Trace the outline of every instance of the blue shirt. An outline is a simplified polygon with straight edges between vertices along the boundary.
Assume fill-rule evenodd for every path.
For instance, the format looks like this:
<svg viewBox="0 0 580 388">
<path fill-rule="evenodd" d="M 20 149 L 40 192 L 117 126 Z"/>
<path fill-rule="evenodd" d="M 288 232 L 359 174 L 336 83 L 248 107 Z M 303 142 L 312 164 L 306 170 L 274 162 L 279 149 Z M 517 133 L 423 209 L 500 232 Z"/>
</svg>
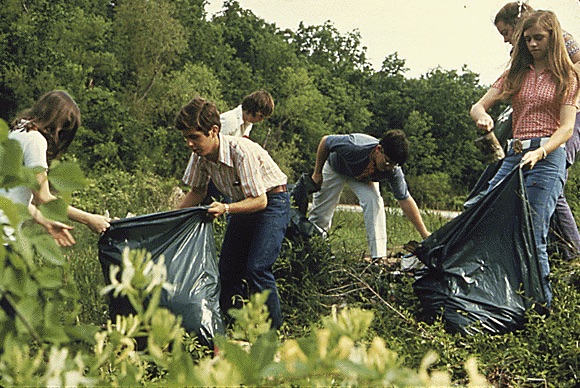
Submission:
<svg viewBox="0 0 580 388">
<path fill-rule="evenodd" d="M 333 169 L 339 174 L 354 178 L 363 172 L 370 162 L 370 156 L 374 148 L 379 144 L 379 140 L 371 136 L 364 134 L 350 134 L 348 135 L 329 135 L 326 139 L 326 147 L 329 152 L 328 162 Z M 401 166 L 394 169 L 389 171 L 375 171 L 369 178 L 370 181 L 374 181 L 383 182 L 387 184 L 397 200 L 403 200 L 410 196 Z"/>
</svg>

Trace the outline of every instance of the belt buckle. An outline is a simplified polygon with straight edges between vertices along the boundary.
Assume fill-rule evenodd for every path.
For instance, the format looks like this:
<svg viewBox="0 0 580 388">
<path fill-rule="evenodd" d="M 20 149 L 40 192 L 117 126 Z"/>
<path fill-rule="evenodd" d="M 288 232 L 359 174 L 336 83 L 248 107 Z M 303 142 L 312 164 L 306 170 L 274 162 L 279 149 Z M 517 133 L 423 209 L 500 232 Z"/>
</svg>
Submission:
<svg viewBox="0 0 580 388">
<path fill-rule="evenodd" d="M 523 151 L 523 145 L 520 139 L 516 139 L 512 141 L 512 149 L 513 149 L 515 153 L 522 153 Z"/>
</svg>

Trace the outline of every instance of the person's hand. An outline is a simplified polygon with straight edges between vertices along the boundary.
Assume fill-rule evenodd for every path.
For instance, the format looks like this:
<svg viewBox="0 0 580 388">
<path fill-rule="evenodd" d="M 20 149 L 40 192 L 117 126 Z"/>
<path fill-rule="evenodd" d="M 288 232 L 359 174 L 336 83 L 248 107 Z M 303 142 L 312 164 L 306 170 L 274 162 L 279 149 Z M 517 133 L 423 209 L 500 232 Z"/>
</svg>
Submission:
<svg viewBox="0 0 580 388">
<path fill-rule="evenodd" d="M 209 205 L 209 207 L 207 211 L 210 217 L 213 219 L 220 217 L 222 215 L 226 214 L 226 211 L 230 205 L 218 202 L 214 202 Z"/>
<path fill-rule="evenodd" d="M 323 177 L 321 173 L 314 172 L 311 177 L 316 186 L 319 188 L 321 187 L 323 181 Z"/>
<path fill-rule="evenodd" d="M 494 127 L 494 122 L 492 118 L 489 114 L 486 113 L 482 115 L 476 120 L 475 119 L 476 126 L 480 129 L 486 132 L 490 132 Z"/>
<path fill-rule="evenodd" d="M 530 170 L 535 166 L 535 164 L 544 158 L 544 152 L 542 148 L 540 146 L 540 148 L 530 151 L 525 154 L 524 155 L 521 160 L 521 165 L 524 166 L 529 166 Z"/>
<path fill-rule="evenodd" d="M 109 227 L 110 225 L 110 221 L 111 221 L 110 217 L 108 217 L 103 215 L 93 214 L 89 217 L 87 225 L 93 232 L 100 234 L 104 233 Z"/>
<path fill-rule="evenodd" d="M 69 231 L 73 229 L 73 227 L 58 221 L 50 220 L 45 220 L 43 225 L 46 230 L 50 236 L 54 239 L 57 244 L 62 247 L 68 247 L 76 244 L 75 239 Z"/>
</svg>

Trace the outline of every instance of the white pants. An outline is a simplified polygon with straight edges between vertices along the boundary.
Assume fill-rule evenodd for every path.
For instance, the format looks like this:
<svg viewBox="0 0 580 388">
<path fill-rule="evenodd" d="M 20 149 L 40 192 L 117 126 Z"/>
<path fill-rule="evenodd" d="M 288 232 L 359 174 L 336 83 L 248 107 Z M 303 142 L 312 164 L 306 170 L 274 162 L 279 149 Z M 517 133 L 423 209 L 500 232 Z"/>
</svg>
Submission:
<svg viewBox="0 0 580 388">
<path fill-rule="evenodd" d="M 379 182 L 361 182 L 349 177 L 339 174 L 326 162 L 323 168 L 323 182 L 320 191 L 313 194 L 313 205 L 309 215 L 309 220 L 321 228 L 327 231 L 330 229 L 334 212 L 339 202 L 341 193 L 346 183 L 356 195 L 363 210 L 367 239 L 369 245 L 371 257 L 376 258 L 387 256 L 386 216 L 385 212 L 384 202 L 380 193 Z"/>
</svg>

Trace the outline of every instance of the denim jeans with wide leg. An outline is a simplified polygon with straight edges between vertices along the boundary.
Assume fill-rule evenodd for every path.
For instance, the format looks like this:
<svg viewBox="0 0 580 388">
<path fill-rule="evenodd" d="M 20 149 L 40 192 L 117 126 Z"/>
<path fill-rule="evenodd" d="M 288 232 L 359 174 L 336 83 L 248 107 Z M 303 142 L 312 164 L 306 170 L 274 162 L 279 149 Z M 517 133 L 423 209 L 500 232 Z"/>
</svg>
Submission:
<svg viewBox="0 0 580 388">
<path fill-rule="evenodd" d="M 279 328 L 283 320 L 273 270 L 273 266 L 279 254 L 290 216 L 290 201 L 288 192 L 267 194 L 268 204 L 264 210 L 255 213 L 230 215 L 222 245 L 219 266 L 221 286 L 220 304 L 223 312 L 227 314 L 229 308 L 238 308 L 242 306 L 233 300 L 237 294 L 247 300 L 250 294 L 267 290 L 271 291 L 266 303 L 269 310 L 273 328 Z M 247 280 L 247 286 L 243 283 Z"/>
<path fill-rule="evenodd" d="M 566 260 L 571 260 L 580 255 L 580 234 L 572 212 L 563 191 L 558 199 L 555 212 L 557 232 L 560 234 L 556 236 L 561 242 L 562 248 L 562 257 Z M 573 133 L 566 143 L 566 155 L 567 153 L 566 163 L 568 168 L 574 164 L 577 155 L 580 148 L 580 111 L 576 116 L 575 124 Z M 566 172 L 566 180 L 568 174 Z"/>
<path fill-rule="evenodd" d="M 579 256 L 580 250 L 580 234 L 572 212 L 570 207 L 563 192 L 562 192 L 557 201 L 556 207 L 554 215 L 555 219 L 555 225 L 557 233 L 555 237 L 561 248 L 561 255 L 564 260 L 571 260 Z"/>
<path fill-rule="evenodd" d="M 551 217 L 556 207 L 556 202 L 562 191 L 566 172 L 566 156 L 565 149 L 561 147 L 550 153 L 547 157 L 536 164 L 533 169 L 524 169 L 524 182 L 530 207 L 533 227 L 544 291 L 549 305 L 552 298 L 552 293 L 548 278 L 550 271 L 547 249 L 547 240 Z M 540 144 L 540 138 L 531 140 L 531 146 L 520 153 L 514 153 L 513 149 L 510 147 L 500 169 L 490 182 L 490 190 L 498 183 L 515 167 L 520 163 L 523 155 L 527 152 L 539 148 Z"/>
</svg>

